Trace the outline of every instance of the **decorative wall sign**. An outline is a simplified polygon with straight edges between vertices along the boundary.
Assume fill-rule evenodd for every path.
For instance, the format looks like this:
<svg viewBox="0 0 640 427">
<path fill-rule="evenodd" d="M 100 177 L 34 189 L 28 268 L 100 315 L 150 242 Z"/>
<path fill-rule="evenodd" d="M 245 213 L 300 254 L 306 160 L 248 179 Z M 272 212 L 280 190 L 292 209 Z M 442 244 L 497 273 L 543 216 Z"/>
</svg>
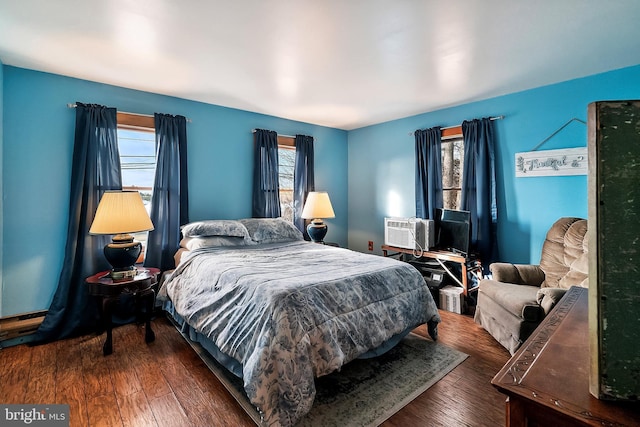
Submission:
<svg viewBox="0 0 640 427">
<path fill-rule="evenodd" d="M 570 148 L 564 149 L 523 152 L 515 154 L 515 177 L 521 177 L 559 176 L 566 175 L 586 175 L 588 171 L 587 151 L 587 147 L 580 147 L 578 148 Z"/>
</svg>

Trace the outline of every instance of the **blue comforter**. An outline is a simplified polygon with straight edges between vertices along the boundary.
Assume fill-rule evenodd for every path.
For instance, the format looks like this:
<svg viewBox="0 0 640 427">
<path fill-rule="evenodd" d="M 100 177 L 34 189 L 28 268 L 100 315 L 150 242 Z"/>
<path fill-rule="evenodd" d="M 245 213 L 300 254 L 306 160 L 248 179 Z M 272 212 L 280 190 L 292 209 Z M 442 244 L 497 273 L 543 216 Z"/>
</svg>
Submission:
<svg viewBox="0 0 640 427">
<path fill-rule="evenodd" d="M 314 378 L 327 374 L 405 330 L 430 321 L 440 322 L 436 305 L 422 276 L 413 266 L 396 260 L 302 241 L 263 245 L 199 249 L 185 254 L 180 264 L 164 283 L 159 293 L 159 298 L 169 298 L 178 314 L 194 329 L 207 337 L 223 352 L 241 363 L 244 386 L 248 399 L 258 408 L 266 425 L 293 425 L 311 409 L 315 395 Z"/>
</svg>

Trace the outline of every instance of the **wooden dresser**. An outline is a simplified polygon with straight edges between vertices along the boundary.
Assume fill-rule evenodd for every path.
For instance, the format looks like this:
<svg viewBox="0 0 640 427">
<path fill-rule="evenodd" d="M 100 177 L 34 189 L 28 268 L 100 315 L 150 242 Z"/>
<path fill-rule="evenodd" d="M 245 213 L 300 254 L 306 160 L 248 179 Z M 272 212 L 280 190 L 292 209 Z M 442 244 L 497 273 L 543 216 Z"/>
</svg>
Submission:
<svg viewBox="0 0 640 427">
<path fill-rule="evenodd" d="M 589 391 L 590 364 L 588 314 L 588 289 L 572 287 L 558 304 L 491 382 L 498 390 L 507 395 L 506 425 L 511 427 L 558 426 L 640 426 L 640 402 L 617 402 L 600 400 L 592 396 Z"/>
</svg>

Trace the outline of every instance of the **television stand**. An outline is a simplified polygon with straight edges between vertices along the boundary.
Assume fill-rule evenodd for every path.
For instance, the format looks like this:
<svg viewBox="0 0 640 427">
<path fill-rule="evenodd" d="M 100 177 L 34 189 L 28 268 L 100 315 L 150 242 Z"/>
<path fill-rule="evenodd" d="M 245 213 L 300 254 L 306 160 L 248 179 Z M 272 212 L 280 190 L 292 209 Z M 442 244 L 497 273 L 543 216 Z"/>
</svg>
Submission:
<svg viewBox="0 0 640 427">
<path fill-rule="evenodd" d="M 480 268 L 481 264 L 479 259 L 475 259 L 471 260 L 462 254 L 443 250 L 432 250 L 428 251 L 422 251 L 420 256 L 417 259 L 423 258 L 432 259 L 442 262 L 452 262 L 460 265 L 461 271 L 460 283 L 462 284 L 463 294 L 466 298 L 469 294 L 469 291 L 476 289 L 474 288 L 469 288 L 467 279 L 468 269 L 468 263 L 473 261 L 473 269 L 475 270 Z M 383 256 L 400 256 L 403 254 L 408 254 L 414 256 L 417 252 L 411 249 L 400 248 L 388 245 L 382 245 Z"/>
<path fill-rule="evenodd" d="M 467 258 L 467 254 L 463 252 L 456 249 L 451 249 L 451 252 L 457 255 L 464 257 L 466 260 Z"/>
</svg>

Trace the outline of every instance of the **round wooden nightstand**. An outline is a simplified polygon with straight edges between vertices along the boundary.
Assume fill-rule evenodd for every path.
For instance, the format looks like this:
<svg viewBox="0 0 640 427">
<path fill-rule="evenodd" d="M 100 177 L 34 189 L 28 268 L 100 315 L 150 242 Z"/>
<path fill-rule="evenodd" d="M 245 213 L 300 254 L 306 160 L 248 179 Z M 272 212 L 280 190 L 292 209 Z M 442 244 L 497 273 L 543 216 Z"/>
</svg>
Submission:
<svg viewBox="0 0 640 427">
<path fill-rule="evenodd" d="M 155 268 L 138 269 L 134 276 L 121 279 L 114 279 L 110 277 L 110 271 L 104 271 L 87 278 L 86 282 L 89 287 L 89 293 L 97 299 L 101 323 L 108 334 L 102 351 L 105 356 L 112 353 L 112 314 L 113 306 L 123 294 L 131 294 L 135 297 L 136 317 L 140 318 L 140 303 L 145 302 L 145 340 L 148 344 L 156 339 L 150 323 L 155 303 L 155 290 L 160 270 Z"/>
</svg>

